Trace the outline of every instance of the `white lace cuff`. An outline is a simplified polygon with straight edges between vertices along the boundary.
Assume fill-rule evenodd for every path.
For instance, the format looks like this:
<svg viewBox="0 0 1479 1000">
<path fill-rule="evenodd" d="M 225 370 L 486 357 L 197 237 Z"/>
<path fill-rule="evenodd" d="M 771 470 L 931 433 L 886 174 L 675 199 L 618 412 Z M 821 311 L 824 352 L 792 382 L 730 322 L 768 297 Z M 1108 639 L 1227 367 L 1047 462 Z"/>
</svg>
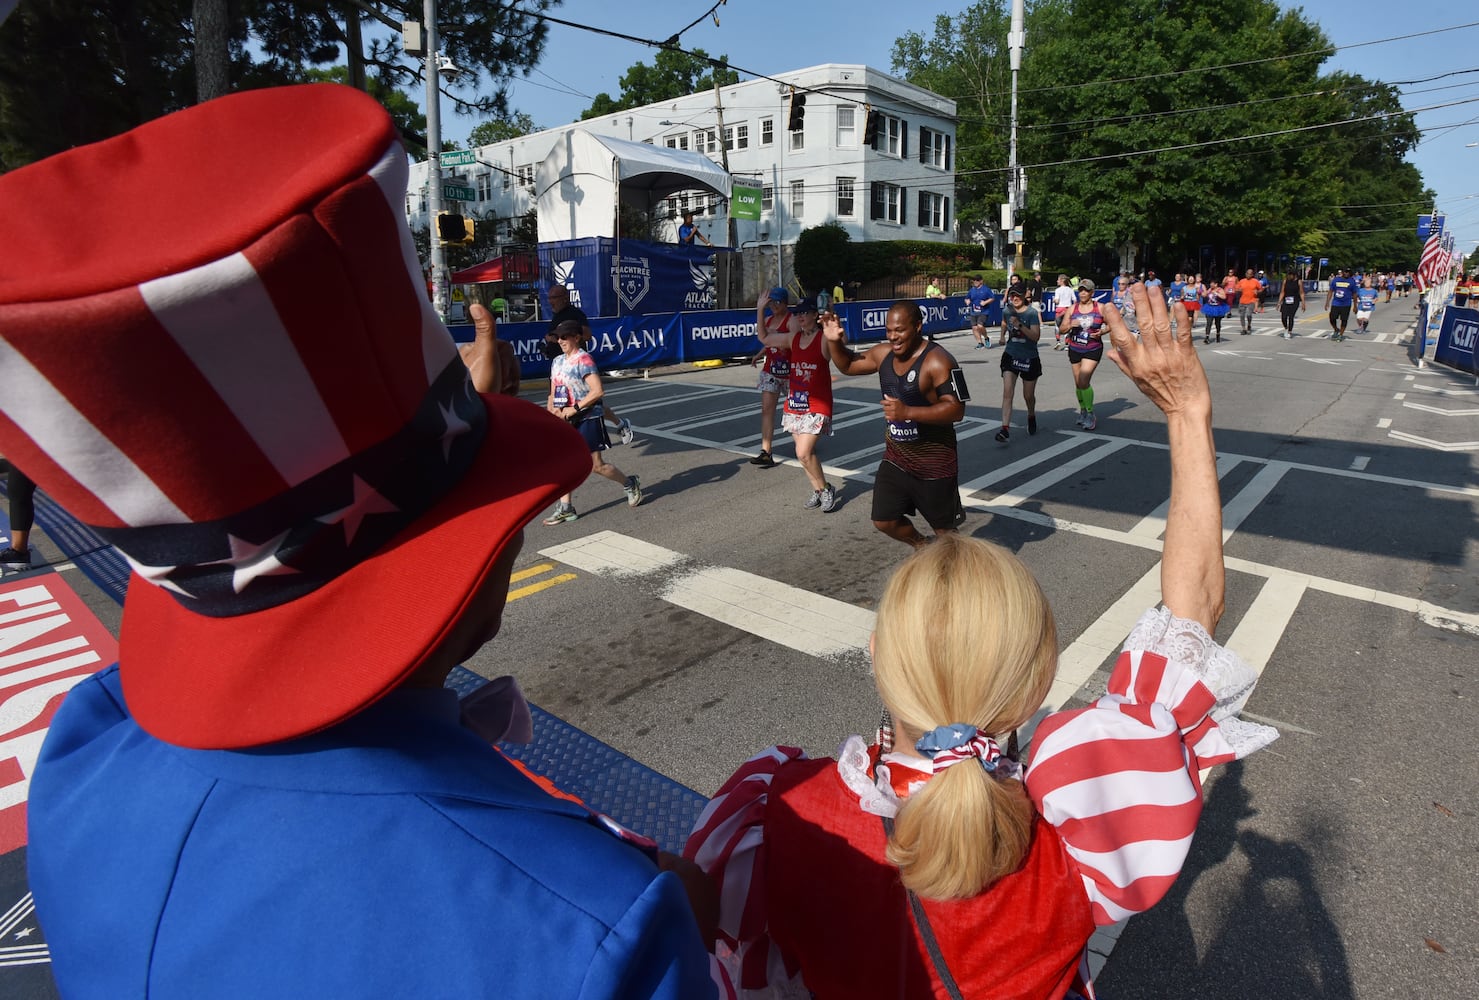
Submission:
<svg viewBox="0 0 1479 1000">
<path fill-rule="evenodd" d="M 1233 652 L 1217 644 L 1200 623 L 1176 616 L 1165 607 L 1156 607 L 1145 612 L 1133 628 L 1123 647 L 1124 652 L 1147 652 L 1161 655 L 1171 665 L 1189 673 L 1209 690 L 1216 702 L 1206 714 L 1220 726 L 1223 737 L 1240 759 L 1270 743 L 1279 736 L 1276 729 L 1236 718 L 1257 685 L 1257 673 Z"/>
</svg>

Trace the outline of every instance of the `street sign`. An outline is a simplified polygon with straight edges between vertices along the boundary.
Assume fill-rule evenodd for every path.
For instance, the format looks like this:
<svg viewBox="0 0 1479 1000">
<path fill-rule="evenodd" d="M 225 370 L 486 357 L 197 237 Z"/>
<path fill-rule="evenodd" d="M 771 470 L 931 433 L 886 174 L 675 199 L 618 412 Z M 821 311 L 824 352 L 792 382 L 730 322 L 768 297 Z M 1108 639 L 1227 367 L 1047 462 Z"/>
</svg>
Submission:
<svg viewBox="0 0 1479 1000">
<path fill-rule="evenodd" d="M 441 189 L 443 198 L 451 200 L 466 201 L 475 201 L 477 193 L 474 188 L 455 184 L 443 183 Z"/>
<path fill-rule="evenodd" d="M 439 162 L 442 167 L 473 165 L 477 163 L 475 150 L 456 150 L 454 151 L 444 151 L 439 154 Z"/>
</svg>

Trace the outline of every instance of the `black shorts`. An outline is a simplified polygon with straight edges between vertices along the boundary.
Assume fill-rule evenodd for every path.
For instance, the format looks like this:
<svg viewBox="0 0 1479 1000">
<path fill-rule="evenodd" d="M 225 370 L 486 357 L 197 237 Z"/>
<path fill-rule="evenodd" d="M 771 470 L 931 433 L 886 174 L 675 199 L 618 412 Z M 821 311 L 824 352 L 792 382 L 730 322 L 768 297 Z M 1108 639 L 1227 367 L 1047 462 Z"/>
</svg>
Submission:
<svg viewBox="0 0 1479 1000">
<path fill-rule="evenodd" d="M 957 478 L 926 480 L 917 479 L 889 461 L 882 461 L 875 476 L 871 516 L 874 521 L 896 521 L 917 512 L 936 530 L 951 529 L 955 526 L 960 503 Z"/>
<path fill-rule="evenodd" d="M 1070 364 L 1076 364 L 1084 360 L 1098 362 L 1102 360 L 1104 348 L 1102 342 L 1087 351 L 1081 351 L 1070 344 L 1068 351 Z"/>
<path fill-rule="evenodd" d="M 1025 381 L 1036 381 L 1042 374 L 1042 366 L 1040 357 L 1036 356 L 1026 360 L 1014 358 L 1004 352 L 1001 359 L 1000 369 L 1004 376 L 1008 371 L 1015 374 Z"/>
<path fill-rule="evenodd" d="M 603 409 L 597 407 L 581 415 L 580 421 L 574 425 L 581 435 L 591 453 L 596 453 L 610 448 L 610 441 L 606 428 Z"/>
<path fill-rule="evenodd" d="M 1332 325 L 1338 320 L 1342 327 L 1348 323 L 1351 310 L 1350 304 L 1344 306 L 1333 306 L 1329 311 L 1329 317 Z"/>
</svg>

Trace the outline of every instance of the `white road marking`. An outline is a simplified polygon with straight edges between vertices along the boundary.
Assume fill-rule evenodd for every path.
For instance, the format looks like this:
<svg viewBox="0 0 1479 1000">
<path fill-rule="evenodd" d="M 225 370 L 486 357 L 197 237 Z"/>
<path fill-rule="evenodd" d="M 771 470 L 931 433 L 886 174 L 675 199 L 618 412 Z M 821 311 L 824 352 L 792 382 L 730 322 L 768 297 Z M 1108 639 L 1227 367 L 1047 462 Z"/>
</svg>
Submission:
<svg viewBox="0 0 1479 1000">
<path fill-rule="evenodd" d="M 1063 480 L 1078 473 L 1089 466 L 1112 455 L 1131 444 L 1127 439 L 1111 438 L 1086 453 L 1064 462 L 1047 472 L 1007 493 L 1002 494 L 988 502 L 992 510 L 1001 507 L 1015 507 Z"/>
<path fill-rule="evenodd" d="M 1271 658 L 1308 586 L 1307 578 L 1295 573 L 1268 578 L 1227 642 L 1227 648 L 1235 652 L 1260 675 Z"/>
<path fill-rule="evenodd" d="M 1067 436 L 1065 440 L 1029 455 L 1017 461 L 990 471 L 959 486 L 963 497 L 973 492 L 1009 478 L 1076 448 L 1082 443 L 1079 436 L 1058 432 Z"/>
<path fill-rule="evenodd" d="M 1169 506 L 1169 497 L 1129 530 L 1129 534 L 1140 537 L 1159 538 L 1164 534 Z M 1223 456 L 1219 455 L 1217 459 L 1217 475 L 1220 482 L 1228 473 L 1243 460 L 1237 456 Z"/>
<path fill-rule="evenodd" d="M 1479 415 L 1479 408 L 1471 408 L 1452 410 L 1409 401 L 1405 401 L 1402 406 L 1415 410 L 1449 416 L 1470 416 Z M 1379 426 L 1389 426 L 1392 421 L 1388 420 Z"/>
<path fill-rule="evenodd" d="M 1451 442 L 1443 442 L 1395 430 L 1389 430 L 1389 437 L 1445 452 L 1465 452 L 1479 450 L 1479 441 Z"/>
<path fill-rule="evenodd" d="M 1370 456 L 1362 456 L 1358 455 L 1353 458 L 1349 469 L 1355 471 L 1361 471 L 1366 468 L 1370 460 Z"/>
<path fill-rule="evenodd" d="M 1394 394 L 1393 399 L 1397 401 L 1405 400 L 1406 396 L 1406 392 Z"/>
<path fill-rule="evenodd" d="M 872 611 L 744 571 L 721 567 L 701 569 L 671 581 L 661 595 L 664 600 L 760 637 L 813 656 L 824 657 L 866 649 L 875 619 Z"/>
<path fill-rule="evenodd" d="M 1415 385 L 1414 388 L 1424 391 L 1443 395 L 1462 396 L 1471 396 L 1475 394 L 1477 390 L 1470 388 L 1444 388 L 1435 386 L 1423 385 Z"/>
<path fill-rule="evenodd" d="M 668 580 L 659 596 L 668 602 L 768 640 L 814 656 L 825 657 L 866 649 L 875 618 L 872 611 L 751 573 L 726 567 L 699 567 Z M 561 561 L 593 575 L 624 579 L 655 574 L 688 561 L 684 554 L 612 531 L 603 531 L 582 539 L 540 550 L 540 556 Z"/>
<path fill-rule="evenodd" d="M 674 566 L 686 559 L 681 553 L 612 531 L 603 531 L 573 541 L 540 550 L 539 554 L 547 558 L 558 560 L 595 575 L 621 577 L 651 574 Z"/>
<path fill-rule="evenodd" d="M 1051 712 L 1061 708 L 1085 683 L 1106 659 L 1117 652 L 1140 615 L 1157 604 L 1160 598 L 1160 580 L 1161 564 L 1158 560 L 1139 580 L 1060 654 L 1057 673 L 1044 704 Z"/>
<path fill-rule="evenodd" d="M 1259 504 L 1263 502 L 1283 477 L 1292 467 L 1289 463 L 1270 461 L 1251 481 L 1230 500 L 1223 501 L 1223 543 L 1227 542 L 1242 523 Z"/>
<path fill-rule="evenodd" d="M 1393 422 L 1391 418 L 1382 418 L 1378 420 L 1377 425 L 1379 429 L 1385 429 L 1390 427 Z M 1413 405 L 1411 404 L 1403 404 L 1406 405 Z"/>
</svg>

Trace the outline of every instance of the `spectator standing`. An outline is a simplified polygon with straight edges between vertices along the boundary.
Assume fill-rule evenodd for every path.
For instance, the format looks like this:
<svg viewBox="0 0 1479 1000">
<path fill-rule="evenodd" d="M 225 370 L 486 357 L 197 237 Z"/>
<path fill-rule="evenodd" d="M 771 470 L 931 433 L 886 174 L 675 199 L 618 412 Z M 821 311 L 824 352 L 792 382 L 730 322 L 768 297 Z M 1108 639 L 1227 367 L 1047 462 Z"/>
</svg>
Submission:
<svg viewBox="0 0 1479 1000">
<path fill-rule="evenodd" d="M 693 212 L 685 210 L 682 214 L 682 222 L 678 229 L 678 242 L 680 246 L 693 247 L 696 240 L 701 242 L 706 246 L 712 247 L 712 244 L 696 226 L 693 221 Z"/>
<path fill-rule="evenodd" d="M 374 100 L 347 86 L 318 84 L 240 91 L 0 176 L 7 231 L 0 245 L 0 335 L 13 358 L 0 404 L 0 452 L 19 457 L 56 502 L 105 534 L 135 568 L 122 612 L 119 663 L 73 685 L 56 712 L 30 782 L 26 865 L 59 994 L 68 997 L 454 997 L 481 988 L 516 997 L 713 997 L 703 943 L 678 878 L 660 869 L 652 849 L 577 804 L 548 794 L 492 747 L 524 703 L 511 682 L 465 721 L 446 676 L 497 634 L 525 527 L 547 501 L 583 480 L 591 465 L 578 433 L 528 402 L 491 393 L 495 345 L 480 336 L 479 385 L 427 302 L 403 212 L 408 166 L 396 124 Z M 234 197 L 191 227 L 176 227 L 167 203 L 201 176 L 231 176 Z M 87 313 L 87 349 L 58 355 L 55 332 L 81 309 Z M 448 933 L 490 930 L 471 948 L 447 948 Z M 84 249 L 69 236 L 81 225 L 95 226 Z M 70 431 L 89 413 L 86 448 Z"/>
<path fill-rule="evenodd" d="M 1062 318 L 1069 309 L 1073 308 L 1077 297 L 1073 286 L 1069 285 L 1069 278 L 1067 274 L 1059 273 L 1053 299 L 1053 304 L 1055 339 L 1054 350 L 1062 350 L 1064 346 L 1063 336 L 1060 325 Z"/>
</svg>

